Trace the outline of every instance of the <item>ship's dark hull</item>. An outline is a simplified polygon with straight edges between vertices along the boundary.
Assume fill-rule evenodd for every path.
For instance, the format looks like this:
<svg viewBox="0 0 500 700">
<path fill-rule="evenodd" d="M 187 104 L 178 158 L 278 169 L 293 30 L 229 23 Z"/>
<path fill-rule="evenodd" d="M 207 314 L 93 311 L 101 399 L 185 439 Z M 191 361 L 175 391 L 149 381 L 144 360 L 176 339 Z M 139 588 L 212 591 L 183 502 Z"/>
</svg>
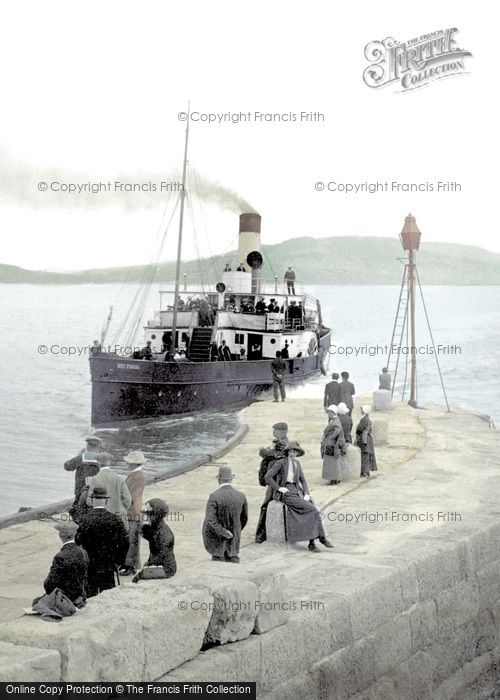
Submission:
<svg viewBox="0 0 500 700">
<path fill-rule="evenodd" d="M 124 423 L 209 410 L 221 410 L 228 407 L 247 404 L 272 387 L 271 360 L 220 362 L 171 362 L 136 360 L 106 355 L 97 355 L 90 358 L 92 386 L 92 425 L 96 428 L 113 427 Z M 290 372 L 284 375 L 286 383 L 291 384 L 301 381 L 321 371 L 323 359 L 330 345 L 330 331 L 321 338 L 321 354 L 287 360 Z"/>
</svg>

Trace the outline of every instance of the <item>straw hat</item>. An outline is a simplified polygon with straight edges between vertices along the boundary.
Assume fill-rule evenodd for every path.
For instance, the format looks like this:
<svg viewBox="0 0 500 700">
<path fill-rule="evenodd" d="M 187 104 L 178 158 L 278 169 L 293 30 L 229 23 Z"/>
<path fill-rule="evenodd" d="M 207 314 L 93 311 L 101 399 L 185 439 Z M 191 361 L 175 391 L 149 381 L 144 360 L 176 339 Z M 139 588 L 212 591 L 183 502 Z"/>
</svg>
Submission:
<svg viewBox="0 0 500 700">
<path fill-rule="evenodd" d="M 142 451 L 131 451 L 124 457 L 124 461 L 129 464 L 133 464 L 140 465 L 144 464 L 147 460 Z"/>
<path fill-rule="evenodd" d="M 284 451 L 287 455 L 290 450 L 295 450 L 297 451 L 299 456 L 302 456 L 306 453 L 297 441 L 291 441 L 289 442 L 288 442 L 284 449 Z"/>
</svg>

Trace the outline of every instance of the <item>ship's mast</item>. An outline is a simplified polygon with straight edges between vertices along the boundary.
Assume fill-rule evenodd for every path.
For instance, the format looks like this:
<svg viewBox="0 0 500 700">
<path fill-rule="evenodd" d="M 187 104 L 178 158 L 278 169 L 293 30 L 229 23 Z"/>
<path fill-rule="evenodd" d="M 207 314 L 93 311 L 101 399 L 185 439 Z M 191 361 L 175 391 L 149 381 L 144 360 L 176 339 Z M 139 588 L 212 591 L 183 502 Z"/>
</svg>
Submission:
<svg viewBox="0 0 500 700">
<path fill-rule="evenodd" d="M 180 195 L 180 207 L 179 226 L 175 284 L 173 312 L 172 327 L 172 349 L 175 349 L 176 344 L 177 317 L 180 281 L 180 272 L 182 249 L 182 242 L 184 207 L 186 192 L 186 180 L 187 160 L 190 116 L 190 103 L 188 102 L 185 138 L 185 143 L 182 176 L 182 183 Z"/>
</svg>

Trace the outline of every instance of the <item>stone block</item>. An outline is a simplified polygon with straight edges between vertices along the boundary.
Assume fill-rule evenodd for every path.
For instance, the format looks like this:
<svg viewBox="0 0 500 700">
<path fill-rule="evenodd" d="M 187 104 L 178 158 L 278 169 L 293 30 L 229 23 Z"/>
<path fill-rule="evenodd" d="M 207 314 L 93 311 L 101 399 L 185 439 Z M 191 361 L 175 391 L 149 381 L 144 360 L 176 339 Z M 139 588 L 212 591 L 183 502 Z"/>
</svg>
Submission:
<svg viewBox="0 0 500 700">
<path fill-rule="evenodd" d="M 196 657 L 158 678 L 158 682 L 191 682 L 195 679 L 207 682 L 217 682 L 223 680 L 238 682 L 256 682 L 259 686 L 261 675 L 261 652 L 260 637 L 252 635 L 252 636 L 235 644 L 230 644 L 212 648 L 199 653 Z"/>
<path fill-rule="evenodd" d="M 395 618 L 388 623 L 379 628 L 372 636 L 373 644 L 374 666 L 375 677 L 380 677 L 386 675 L 395 667 L 407 660 L 411 655 L 411 637 L 410 618 L 408 614 L 404 614 Z"/>
<path fill-rule="evenodd" d="M 385 677 L 380 679 L 363 691 L 353 696 L 351 700 L 399 700 L 403 697 L 407 700 L 407 696 L 401 696 L 398 691 L 394 682 L 393 679 Z"/>
<path fill-rule="evenodd" d="M 430 600 L 413 606 L 409 613 L 412 638 L 412 649 L 414 653 L 425 648 L 436 640 L 438 627 L 437 618 L 437 608 L 434 600 Z"/>
<path fill-rule="evenodd" d="M 357 692 L 374 682 L 374 657 L 372 639 L 366 638 L 350 646 L 342 648 L 313 665 L 312 672 L 319 674 L 320 698 L 335 698 L 335 700 L 345 700 L 352 697 Z"/>
<path fill-rule="evenodd" d="M 285 532 L 284 510 L 284 505 L 280 502 L 273 500 L 268 504 L 266 519 L 266 530 L 267 540 L 270 542 L 286 543 Z"/>
<path fill-rule="evenodd" d="M 426 601 L 457 585 L 465 576 L 465 572 L 462 559 L 458 550 L 453 547 L 440 547 L 438 543 L 430 542 L 429 549 L 425 554 L 417 559 L 414 564 L 418 582 L 419 597 L 420 601 Z"/>
<path fill-rule="evenodd" d="M 419 651 L 411 657 L 405 665 L 408 667 L 411 679 L 411 694 L 408 696 L 401 696 L 413 700 L 421 700 L 424 698 L 431 698 L 433 686 L 432 679 L 434 674 L 435 660 L 428 652 Z"/>
<path fill-rule="evenodd" d="M 500 560 L 500 524 L 495 524 L 479 531 L 469 537 L 466 543 L 468 563 L 470 573 L 476 573 L 480 570 L 491 565 L 492 563 Z"/>
<path fill-rule="evenodd" d="M 212 615 L 205 633 L 204 644 L 218 643 L 225 644 L 238 641 L 247 638 L 254 630 L 256 615 L 256 602 L 258 598 L 258 593 L 256 585 L 249 581 L 224 579 L 209 588 L 213 598 L 211 605 Z"/>
<path fill-rule="evenodd" d="M 306 671 L 296 675 L 272 689 L 270 692 L 265 695 L 265 700 L 290 700 L 290 698 L 319 698 L 325 696 L 320 696 L 319 692 L 318 674 L 311 671 Z"/>
<path fill-rule="evenodd" d="M 436 596 L 436 601 L 438 620 L 439 638 L 446 639 L 449 634 L 453 633 L 454 629 L 476 618 L 479 613 L 479 598 L 477 586 L 473 586 L 469 581 L 461 581 L 454 587 Z"/>
<path fill-rule="evenodd" d="M 393 574 L 383 577 L 378 577 L 365 587 L 358 590 L 353 591 L 350 597 L 350 609 L 353 638 L 356 640 L 364 637 L 402 612 L 406 607 L 402 597 L 399 576 Z"/>
<path fill-rule="evenodd" d="M 483 610 L 490 608 L 500 600 L 500 561 L 496 561 L 490 565 L 483 568 L 477 571 L 477 576 L 479 591 L 479 599 L 480 609 Z"/>
<path fill-rule="evenodd" d="M 373 392 L 373 410 L 378 411 L 392 410 L 391 390 L 377 390 Z"/>
<path fill-rule="evenodd" d="M 40 649 L 32 647 L 16 645 L 0 641 L 0 682 L 14 683 L 18 682 L 58 682 L 61 677 L 61 657 L 57 651 L 48 649 Z"/>
<path fill-rule="evenodd" d="M 372 425 L 372 435 L 373 441 L 375 446 L 380 446 L 388 444 L 388 421 L 383 419 L 374 419 Z"/>
<path fill-rule="evenodd" d="M 42 648 L 57 650 L 61 656 L 61 681 L 123 681 L 152 680 L 194 657 L 201 647 L 210 616 L 209 605 L 212 599 L 207 590 L 194 587 L 183 591 L 165 581 L 152 581 L 126 585 L 107 591 L 88 601 L 87 607 L 78 611 L 75 615 L 56 624 L 28 617 L 0 625 L 0 635 L 7 641 Z"/>
<path fill-rule="evenodd" d="M 482 694 L 478 695 L 474 690 L 470 691 L 469 687 L 474 685 L 476 681 L 480 681 L 479 688 L 484 691 L 483 685 L 485 677 L 491 677 L 492 667 L 492 660 L 490 654 L 486 654 L 468 663 L 466 663 L 452 675 L 444 680 L 435 691 L 433 697 L 439 700 L 466 700 L 477 697 L 488 697 Z"/>
<path fill-rule="evenodd" d="M 347 452 L 345 460 L 345 465 L 346 469 L 345 476 L 345 481 L 356 481 L 360 479 L 361 463 L 361 456 L 359 448 L 349 443 L 347 446 Z"/>
</svg>

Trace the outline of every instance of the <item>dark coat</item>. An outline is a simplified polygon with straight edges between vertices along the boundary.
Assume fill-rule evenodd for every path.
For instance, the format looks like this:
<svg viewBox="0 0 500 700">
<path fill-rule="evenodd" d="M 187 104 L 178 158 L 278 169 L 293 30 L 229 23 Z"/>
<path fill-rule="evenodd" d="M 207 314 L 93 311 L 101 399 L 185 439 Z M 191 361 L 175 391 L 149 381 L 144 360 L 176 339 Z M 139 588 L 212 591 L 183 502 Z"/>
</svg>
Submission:
<svg viewBox="0 0 500 700">
<path fill-rule="evenodd" d="M 333 380 L 326 384 L 324 394 L 324 406 L 325 408 L 331 405 L 338 405 L 341 401 L 341 389 L 340 385 L 337 380 Z"/>
<path fill-rule="evenodd" d="M 85 450 L 82 450 L 77 456 L 68 460 L 64 464 L 64 469 L 67 471 L 75 471 L 75 485 L 74 490 L 75 500 L 79 497 L 81 492 L 85 485 L 85 478 L 89 476 L 95 476 L 99 471 L 98 465 L 94 463 L 82 463 L 82 456 Z"/>
<path fill-rule="evenodd" d="M 339 417 L 343 430 L 346 443 L 352 443 L 352 436 L 351 432 L 353 424 L 352 418 L 348 415 L 340 415 Z"/>
<path fill-rule="evenodd" d="M 352 397 L 355 395 L 355 388 L 352 382 L 345 380 L 340 383 L 341 393 L 341 402 L 344 402 L 349 409 L 352 410 L 354 405 Z"/>
<path fill-rule="evenodd" d="M 278 489 L 285 486 L 287 482 L 288 468 L 288 459 L 285 455 L 285 457 L 273 463 L 265 478 L 266 483 L 272 486 L 274 490 L 274 500 L 283 500 L 283 494 Z M 295 487 L 304 494 L 309 493 L 309 489 L 299 461 L 300 460 L 296 459 L 295 480 Z"/>
<path fill-rule="evenodd" d="M 142 535 L 149 543 L 149 548 L 150 554 L 145 566 L 162 566 L 165 572 L 166 577 L 172 577 L 176 572 L 177 568 L 174 553 L 174 536 L 172 531 L 168 525 L 162 519 L 149 525 L 143 525 L 142 530 Z"/>
<path fill-rule="evenodd" d="M 289 439 L 286 437 L 281 440 L 275 439 L 272 447 L 268 449 L 264 448 L 258 453 L 262 458 L 259 470 L 259 484 L 262 486 L 267 486 L 265 478 L 268 471 L 274 462 L 285 457 L 284 449 Z"/>
<path fill-rule="evenodd" d="M 325 428 L 321 444 L 321 457 L 328 456 L 332 456 L 337 458 L 341 455 L 345 453 L 345 438 L 341 423 L 338 417 L 336 416 L 329 421 Z"/>
<path fill-rule="evenodd" d="M 80 598 L 86 599 L 86 592 L 85 588 L 87 573 L 88 561 L 88 557 L 85 551 L 76 544 L 71 542 L 63 545 L 60 551 L 55 555 L 48 575 L 44 582 L 45 593 L 49 594 L 56 588 L 60 588 L 63 592 L 73 603 Z"/>
<path fill-rule="evenodd" d="M 230 485 L 222 486 L 210 495 L 207 503 L 205 519 L 203 525 L 203 540 L 205 548 L 211 555 L 219 557 L 238 557 L 239 553 L 241 533 L 247 523 L 248 517 L 248 506 L 245 494 L 235 489 Z M 232 533 L 233 538 L 227 539 L 228 531 Z"/>
<path fill-rule="evenodd" d="M 222 346 L 221 344 L 218 349 L 218 353 L 220 361 L 232 361 L 231 352 L 228 346 L 226 345 Z"/>
<path fill-rule="evenodd" d="M 287 368 L 287 363 L 280 358 L 274 358 L 271 363 L 271 370 L 273 377 L 273 379 L 277 377 L 277 375 L 282 375 L 286 372 Z"/>
<path fill-rule="evenodd" d="M 104 508 L 92 508 L 83 518 L 76 535 L 75 541 L 85 549 L 89 557 L 89 568 L 98 571 L 113 571 L 124 564 L 129 545 L 129 538 L 122 520 L 117 516 L 109 512 Z"/>
</svg>

